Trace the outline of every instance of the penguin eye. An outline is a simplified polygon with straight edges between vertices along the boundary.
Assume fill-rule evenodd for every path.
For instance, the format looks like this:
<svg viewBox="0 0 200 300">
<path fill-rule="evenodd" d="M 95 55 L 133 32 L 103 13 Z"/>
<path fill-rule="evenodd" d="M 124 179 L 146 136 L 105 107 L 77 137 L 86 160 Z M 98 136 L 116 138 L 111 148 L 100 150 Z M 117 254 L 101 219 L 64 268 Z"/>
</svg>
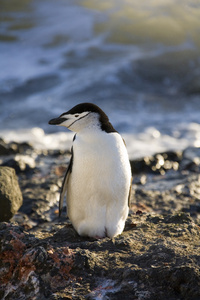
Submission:
<svg viewBox="0 0 200 300">
<path fill-rule="evenodd" d="M 76 113 L 75 117 L 79 117 L 78 113 L 77 115 Z"/>
</svg>

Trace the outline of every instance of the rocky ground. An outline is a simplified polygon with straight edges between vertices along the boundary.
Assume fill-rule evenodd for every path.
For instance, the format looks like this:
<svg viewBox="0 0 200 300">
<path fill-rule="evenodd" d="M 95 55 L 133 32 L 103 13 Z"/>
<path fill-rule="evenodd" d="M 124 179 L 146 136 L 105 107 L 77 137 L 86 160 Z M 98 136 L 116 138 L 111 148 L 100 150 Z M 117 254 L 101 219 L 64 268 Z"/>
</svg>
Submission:
<svg viewBox="0 0 200 300">
<path fill-rule="evenodd" d="M 200 299 L 200 175 L 200 148 L 189 148 L 182 152 L 168 152 L 145 158 L 131 162 L 133 174 L 133 185 L 131 210 L 123 234 L 113 239 L 106 238 L 99 240 L 79 237 L 74 230 L 69 221 L 65 217 L 65 213 L 58 219 L 58 201 L 61 184 L 69 159 L 69 152 L 55 151 L 42 151 L 36 150 L 29 144 L 6 143 L 0 139 L 0 166 L 1 174 L 10 167 L 15 169 L 24 202 L 16 214 L 11 208 L 8 214 L 2 213 L 2 209 L 8 210 L 8 206 L 3 206 L 1 195 L 0 252 L 0 299 L 12 300 L 39 299 L 160 299 L 182 299 L 195 300 Z M 2 192 L 2 186 L 0 181 L 0 192 Z M 13 215 L 11 219 L 9 213 Z"/>
</svg>

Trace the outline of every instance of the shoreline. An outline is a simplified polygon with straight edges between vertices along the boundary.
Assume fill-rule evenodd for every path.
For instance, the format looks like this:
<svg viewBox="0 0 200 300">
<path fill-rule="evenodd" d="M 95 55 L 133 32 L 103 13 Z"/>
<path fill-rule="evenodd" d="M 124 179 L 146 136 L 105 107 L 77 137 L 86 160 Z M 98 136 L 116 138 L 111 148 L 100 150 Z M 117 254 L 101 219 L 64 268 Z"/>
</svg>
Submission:
<svg viewBox="0 0 200 300">
<path fill-rule="evenodd" d="M 189 147 L 182 151 L 168 151 L 139 159 L 130 160 L 133 177 L 132 197 L 131 204 L 134 212 L 139 207 L 143 207 L 143 212 L 165 213 L 182 212 L 192 213 L 199 222 L 200 218 L 200 206 L 198 192 L 200 192 L 197 188 L 189 193 L 191 183 L 193 180 L 198 182 L 198 175 L 200 172 L 200 148 Z M 62 183 L 70 158 L 70 150 L 44 150 L 36 149 L 29 143 L 24 142 L 20 143 L 13 142 L 7 143 L 2 139 L 0 139 L 0 166 L 7 166 L 15 169 L 23 196 L 23 204 L 19 210 L 17 216 L 14 216 L 13 221 L 20 220 L 19 214 L 25 214 L 23 218 L 28 219 L 39 224 L 44 222 L 57 220 L 59 194 Z M 158 204 L 153 199 L 156 191 L 160 198 L 167 194 L 171 193 L 171 198 L 172 205 L 164 203 L 167 199 L 163 199 L 163 203 Z M 190 203 L 188 199 L 184 201 L 182 194 L 186 195 L 186 188 L 189 197 L 196 196 Z M 63 212 L 63 221 L 65 217 Z M 147 201 L 146 198 L 152 199 Z"/>
<path fill-rule="evenodd" d="M 78 236 L 63 212 L 62 217 L 58 219 L 58 199 L 63 178 L 70 155 L 69 151 L 55 150 L 37 150 L 27 143 L 13 143 L 7 144 L 2 140 L 0 141 L 1 165 L 15 168 L 23 197 L 23 203 L 20 209 L 9 222 L 0 223 L 0 256 L 2 263 L 0 270 L 3 283 L 0 288 L 1 299 L 16 299 L 23 293 L 25 299 L 39 298 L 46 299 L 98 299 L 99 295 L 109 299 L 121 299 L 122 295 L 128 299 L 134 298 L 141 299 L 197 299 L 200 295 L 200 275 L 199 271 L 200 261 L 199 249 L 200 231 L 200 148 L 188 147 L 184 151 L 159 153 L 152 156 L 131 161 L 133 176 L 133 186 L 131 200 L 131 207 L 124 231 L 121 235 L 113 239 L 105 238 L 101 240 L 95 240 Z"/>
</svg>

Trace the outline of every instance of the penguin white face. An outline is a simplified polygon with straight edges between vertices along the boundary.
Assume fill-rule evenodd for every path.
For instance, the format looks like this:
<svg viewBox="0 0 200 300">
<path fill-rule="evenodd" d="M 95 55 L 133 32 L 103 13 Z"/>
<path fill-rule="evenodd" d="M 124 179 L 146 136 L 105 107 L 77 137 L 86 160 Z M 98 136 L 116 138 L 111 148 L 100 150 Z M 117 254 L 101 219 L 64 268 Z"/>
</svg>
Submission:
<svg viewBox="0 0 200 300">
<path fill-rule="evenodd" d="M 84 129 L 86 128 L 91 129 L 98 128 L 107 132 L 114 132 L 115 130 L 110 123 L 108 118 L 106 114 L 96 105 L 91 103 L 82 103 L 77 105 L 71 109 L 69 111 L 62 114 L 57 118 L 51 119 L 49 122 L 50 125 L 55 125 L 64 126 L 71 130 L 75 132 L 79 132 Z"/>
<path fill-rule="evenodd" d="M 66 127 L 70 130 L 77 132 L 81 129 L 88 126 L 90 122 L 90 119 L 95 119 L 93 118 L 95 117 L 91 118 L 92 117 L 88 115 L 93 113 L 89 112 L 84 112 L 82 113 L 77 113 L 73 114 L 65 113 L 61 114 L 58 118 L 53 119 L 49 121 L 49 124 L 53 125 L 57 125 Z M 97 116 L 96 119 L 98 119 Z M 92 114 L 94 115 L 94 113 Z"/>
<path fill-rule="evenodd" d="M 98 112 L 94 111 L 92 111 L 92 105 L 91 107 L 87 105 L 79 104 L 67 112 L 66 112 L 62 114 L 57 118 L 51 119 L 49 122 L 50 125 L 57 125 L 66 127 L 70 130 L 77 132 L 87 127 L 95 126 L 99 126 L 100 122 L 99 121 L 99 116 Z"/>
</svg>

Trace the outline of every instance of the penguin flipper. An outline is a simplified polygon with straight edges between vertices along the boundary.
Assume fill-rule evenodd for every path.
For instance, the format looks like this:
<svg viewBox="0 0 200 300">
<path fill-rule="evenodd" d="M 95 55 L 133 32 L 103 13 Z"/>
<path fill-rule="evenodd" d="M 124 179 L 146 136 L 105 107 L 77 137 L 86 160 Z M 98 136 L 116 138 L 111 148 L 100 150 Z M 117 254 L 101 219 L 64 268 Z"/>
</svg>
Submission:
<svg viewBox="0 0 200 300">
<path fill-rule="evenodd" d="M 69 171 L 69 167 L 68 167 L 63 181 L 60 195 L 59 204 L 59 216 L 60 218 L 63 206 L 64 198 L 66 193 L 68 180 L 69 180 L 70 173 Z"/>
<path fill-rule="evenodd" d="M 61 190 L 59 201 L 59 216 L 60 218 L 63 206 L 64 199 L 67 189 L 67 184 L 70 176 L 71 170 L 72 172 L 73 156 L 73 148 L 72 150 L 72 154 L 67 170 L 65 175 L 63 181 L 62 185 Z"/>
<path fill-rule="evenodd" d="M 130 209 L 131 205 L 131 197 L 132 183 L 132 179 L 133 179 L 131 176 L 131 181 L 130 186 L 128 198 L 128 206 Z"/>
<path fill-rule="evenodd" d="M 128 202 L 128 206 L 130 209 L 131 205 L 131 197 L 132 183 L 133 177 L 131 177 L 130 188 L 129 189 Z M 122 139 L 125 146 L 126 148 L 126 144 L 124 139 Z"/>
</svg>

